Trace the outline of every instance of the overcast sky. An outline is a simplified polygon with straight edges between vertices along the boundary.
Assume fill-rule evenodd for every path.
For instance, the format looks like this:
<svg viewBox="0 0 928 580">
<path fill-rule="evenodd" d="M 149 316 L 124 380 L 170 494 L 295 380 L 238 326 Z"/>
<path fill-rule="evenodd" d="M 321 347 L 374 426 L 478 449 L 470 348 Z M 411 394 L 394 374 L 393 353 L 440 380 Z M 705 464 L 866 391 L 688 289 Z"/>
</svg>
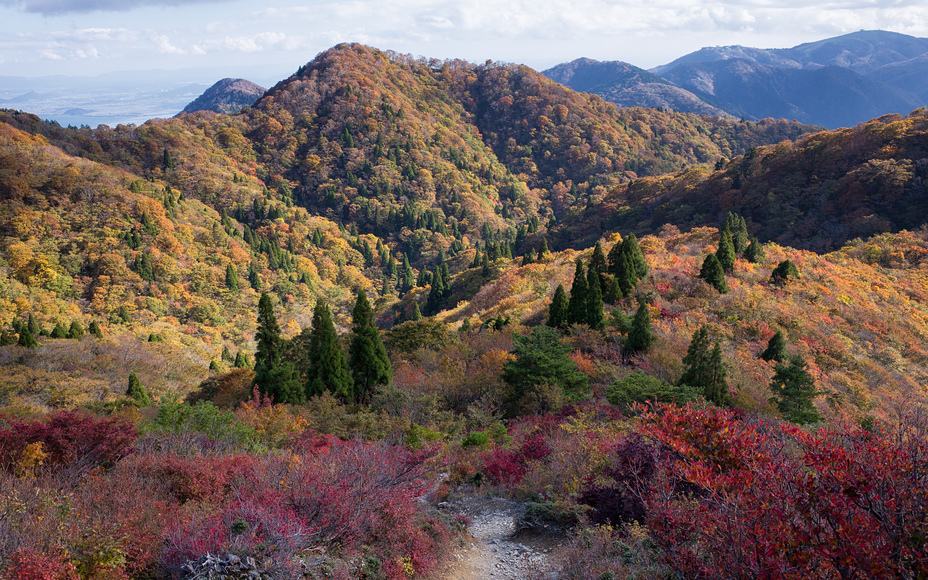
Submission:
<svg viewBox="0 0 928 580">
<path fill-rule="evenodd" d="M 807 0 L 570 0 L 308 0 L 303 2 L 223 0 L 0 0 L 0 75 L 40 76 L 53 74 L 92 75 L 114 71 L 201 67 L 260 66 L 281 78 L 336 43 L 350 41 L 417 55 L 482 62 L 488 59 L 526 64 L 539 70 L 582 56 L 605 60 L 622 60 L 648 69 L 702 47 L 737 44 L 765 48 L 786 47 L 864 29 L 883 29 L 928 38 L 928 3 L 923 0 L 865 0 L 812 3 Z"/>
</svg>

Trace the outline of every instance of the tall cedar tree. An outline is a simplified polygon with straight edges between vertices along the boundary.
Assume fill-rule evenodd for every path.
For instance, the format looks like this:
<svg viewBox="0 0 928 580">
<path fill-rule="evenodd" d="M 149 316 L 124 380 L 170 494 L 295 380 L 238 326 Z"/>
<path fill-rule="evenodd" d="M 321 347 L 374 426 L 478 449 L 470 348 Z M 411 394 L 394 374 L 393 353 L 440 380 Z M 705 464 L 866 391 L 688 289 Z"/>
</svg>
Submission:
<svg viewBox="0 0 928 580">
<path fill-rule="evenodd" d="M 559 284 L 555 291 L 549 310 L 549 315 L 547 325 L 553 328 L 563 329 L 567 327 L 568 311 L 568 300 L 566 292 L 562 284 Z"/>
<path fill-rule="evenodd" d="M 633 289 L 637 286 L 638 279 L 637 272 L 632 259 L 629 254 L 623 251 L 619 256 L 619 261 L 615 276 L 616 281 L 622 296 L 630 296 Z"/>
<path fill-rule="evenodd" d="M 635 267 L 638 279 L 642 279 L 646 277 L 649 271 L 649 267 L 639 246 L 637 238 L 634 233 L 630 233 L 623 242 L 624 250 L 628 255 Z"/>
<path fill-rule="evenodd" d="M 643 301 L 639 306 L 632 321 L 630 330 L 625 340 L 622 351 L 630 353 L 645 351 L 650 347 L 654 339 L 651 324 L 650 312 L 648 307 Z"/>
<path fill-rule="evenodd" d="M 568 325 L 579 324 L 587 323 L 587 298 L 588 290 L 587 277 L 585 273 L 582 260 L 577 259 L 576 264 L 576 268 L 569 299 L 567 321 Z"/>
<path fill-rule="evenodd" d="M 33 337 L 38 337 L 41 333 L 41 327 L 34 315 L 35 314 L 30 313 L 28 318 L 27 327 L 28 331 L 32 334 Z"/>
<path fill-rule="evenodd" d="M 271 396 L 275 402 L 281 403 L 298 404 L 305 402 L 305 390 L 296 377 L 291 363 L 282 361 L 283 346 L 279 328 L 270 297 L 267 293 L 262 293 L 258 307 L 257 351 L 255 355 L 255 374 L 252 384 L 257 385 L 262 393 Z"/>
<path fill-rule="evenodd" d="M 719 261 L 715 254 L 708 254 L 703 262 L 699 276 L 718 291 L 723 294 L 728 292 L 727 285 L 725 279 L 723 266 Z"/>
<path fill-rule="evenodd" d="M 756 238 L 752 238 L 749 244 L 746 248 L 743 254 L 744 258 L 751 263 L 758 263 L 763 262 L 766 258 L 766 254 L 762 244 Z"/>
<path fill-rule="evenodd" d="M 579 399 L 588 388 L 588 377 L 579 371 L 574 361 L 569 357 L 570 347 L 561 341 L 559 333 L 547 326 L 536 326 L 529 335 L 514 336 L 514 351 L 515 359 L 506 363 L 503 368 L 502 378 L 511 388 L 506 404 L 508 416 L 517 416 L 524 406 L 538 406 L 529 404 L 529 400 L 543 396 L 538 387 L 557 386 L 568 399 Z"/>
<path fill-rule="evenodd" d="M 593 329 L 602 329 L 605 319 L 599 272 L 591 267 L 588 271 L 587 280 L 587 292 L 586 323 Z"/>
<path fill-rule="evenodd" d="M 722 267 L 725 272 L 731 272 L 734 267 L 736 255 L 731 231 L 727 227 L 721 232 L 719 245 L 715 254 Z"/>
<path fill-rule="evenodd" d="M 353 325 L 350 346 L 349 366 L 354 383 L 355 401 L 361 403 L 369 402 L 373 389 L 378 385 L 388 384 L 392 378 L 392 367 L 378 329 L 374 322 L 373 311 L 363 289 L 359 290 L 353 313 Z"/>
<path fill-rule="evenodd" d="M 305 389 L 307 398 L 329 391 L 344 402 L 354 400 L 353 383 L 348 367 L 347 361 L 335 329 L 330 309 L 322 300 L 318 300 L 315 307 L 308 347 L 310 365 L 306 371 L 306 380 Z"/>
<path fill-rule="evenodd" d="M 125 395 L 134 400 L 140 406 L 147 406 L 151 405 L 151 399 L 147 392 L 141 384 L 140 380 L 134 371 L 131 371 L 128 380 L 128 387 Z"/>
<path fill-rule="evenodd" d="M 734 249 L 737 254 L 742 254 L 745 250 L 749 242 L 749 238 L 744 217 L 732 212 L 728 212 L 726 216 L 726 223 L 725 227 L 731 232 Z"/>
<path fill-rule="evenodd" d="M 56 339 L 64 339 L 68 337 L 68 333 L 63 323 L 58 322 L 52 331 L 50 337 Z"/>
<path fill-rule="evenodd" d="M 407 254 L 403 252 L 403 262 L 400 271 L 400 277 L 399 290 L 401 294 L 405 294 L 414 288 L 416 282 L 413 270 L 409 262 Z"/>
<path fill-rule="evenodd" d="M 785 419 L 793 423 L 804 424 L 820 422 L 821 417 L 812 403 L 812 398 L 818 394 L 815 390 L 814 379 L 808 371 L 805 361 L 798 354 L 790 358 L 789 364 L 782 362 L 777 363 L 774 376 L 770 384 L 770 388 L 774 395 L 771 399 Z"/>
<path fill-rule="evenodd" d="M 446 293 L 443 269 L 439 266 L 436 266 L 432 279 L 430 291 L 425 304 L 425 312 L 427 316 L 432 316 L 440 312 L 443 306 L 443 298 Z"/>
<path fill-rule="evenodd" d="M 225 275 L 225 280 L 226 286 L 230 291 L 235 292 L 239 292 L 238 278 L 237 271 L 234 265 L 231 262 L 227 267 Z"/>
<path fill-rule="evenodd" d="M 686 367 L 682 375 L 676 384 L 680 386 L 688 386 L 697 388 L 707 400 L 721 407 L 731 406 L 732 402 L 726 381 L 727 372 L 723 362 L 719 342 L 715 342 L 714 347 L 710 349 L 710 341 L 707 328 L 703 326 L 694 333 L 687 354 L 682 361 Z"/>
<path fill-rule="evenodd" d="M 605 286 L 606 280 L 604 275 L 608 273 L 608 267 L 606 257 L 603 252 L 601 244 L 597 241 L 592 256 L 589 263 L 589 269 L 596 271 L 601 294 L 606 293 L 606 288 Z"/>
<path fill-rule="evenodd" d="M 769 340 L 766 349 L 760 354 L 760 358 L 766 361 L 772 361 L 783 362 L 787 361 L 786 342 L 783 336 L 782 331 L 778 330 Z"/>
</svg>

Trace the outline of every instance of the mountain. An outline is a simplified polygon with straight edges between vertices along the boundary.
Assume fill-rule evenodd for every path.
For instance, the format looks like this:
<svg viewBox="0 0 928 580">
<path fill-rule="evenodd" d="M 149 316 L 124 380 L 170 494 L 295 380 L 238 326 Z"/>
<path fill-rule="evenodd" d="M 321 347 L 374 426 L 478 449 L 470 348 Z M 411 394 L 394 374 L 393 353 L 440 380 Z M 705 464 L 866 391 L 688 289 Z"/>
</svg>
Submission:
<svg viewBox="0 0 928 580">
<path fill-rule="evenodd" d="M 747 219 L 751 233 L 763 240 L 820 252 L 837 251 L 852 240 L 904 229 L 915 230 L 928 223 L 928 210 L 923 201 L 928 192 L 925 179 L 928 174 L 928 113 L 923 108 L 907 116 L 889 115 L 845 129 L 820 132 L 778 145 L 759 147 L 712 170 L 702 166 L 671 175 L 638 179 L 613 189 L 602 201 L 565 218 L 554 234 L 557 246 L 570 245 L 583 247 L 586 242 L 614 229 L 654 232 L 666 224 L 684 228 L 719 224 L 729 210 L 738 213 Z"/>
<path fill-rule="evenodd" d="M 244 79 L 225 78 L 217 82 L 183 109 L 182 113 L 191 113 L 199 111 L 211 111 L 226 114 L 234 114 L 252 105 L 267 90 L 262 87 Z"/>
<path fill-rule="evenodd" d="M 655 74 L 621 61 L 602 62 L 586 58 L 581 58 L 541 72 L 547 77 L 575 90 L 597 94 L 606 100 L 623 107 L 633 106 L 670 109 L 676 111 L 718 116 L 731 116 L 726 112 L 711 105 L 692 93 Z"/>
<path fill-rule="evenodd" d="M 856 123 L 890 113 L 906 113 L 920 107 L 921 101 L 913 95 L 848 69 L 833 65 L 813 69 L 771 66 L 743 59 L 728 59 L 710 62 L 681 64 L 663 73 L 667 79 L 699 95 L 709 95 L 726 103 L 725 109 L 749 118 L 786 118 L 831 127 L 852 126 Z"/>
<path fill-rule="evenodd" d="M 628 64 L 616 62 L 606 63 L 581 59 L 549 69 L 545 74 L 572 88 L 593 93 L 622 106 L 658 106 L 701 113 L 731 115 L 750 119 L 785 118 L 832 128 L 852 125 L 889 113 L 905 114 L 925 104 L 928 98 L 928 40 L 885 31 L 862 31 L 786 49 L 764 49 L 740 46 L 706 47 L 651 70 L 648 77 Z"/>
</svg>

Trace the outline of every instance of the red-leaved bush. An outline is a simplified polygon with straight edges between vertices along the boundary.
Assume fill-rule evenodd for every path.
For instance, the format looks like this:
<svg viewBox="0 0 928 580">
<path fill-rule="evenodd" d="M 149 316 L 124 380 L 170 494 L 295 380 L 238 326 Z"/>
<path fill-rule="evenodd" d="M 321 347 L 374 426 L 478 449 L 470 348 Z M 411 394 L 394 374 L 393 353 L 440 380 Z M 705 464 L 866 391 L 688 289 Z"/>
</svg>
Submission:
<svg viewBox="0 0 928 580">
<path fill-rule="evenodd" d="M 136 429 L 127 421 L 116 418 L 100 419 L 78 415 L 72 412 L 57 412 L 46 420 L 27 422 L 0 416 L 0 469 L 12 472 L 22 458 L 23 453 L 30 444 L 41 443 L 45 455 L 43 465 L 57 469 L 64 469 L 74 475 L 101 465 L 111 465 L 128 454 L 138 436 Z"/>
<path fill-rule="evenodd" d="M 733 412 L 712 407 L 660 405 L 642 409 L 641 433 L 677 452 L 668 454 L 648 490 L 642 490 L 650 533 L 662 549 L 666 564 L 686 578 L 919 578 L 928 575 L 928 446 L 928 422 L 922 414 L 909 415 L 891 430 L 871 433 L 852 427 L 833 427 L 809 433 L 788 425 L 738 419 Z M 681 493 L 680 482 L 689 482 L 699 493 Z"/>
</svg>

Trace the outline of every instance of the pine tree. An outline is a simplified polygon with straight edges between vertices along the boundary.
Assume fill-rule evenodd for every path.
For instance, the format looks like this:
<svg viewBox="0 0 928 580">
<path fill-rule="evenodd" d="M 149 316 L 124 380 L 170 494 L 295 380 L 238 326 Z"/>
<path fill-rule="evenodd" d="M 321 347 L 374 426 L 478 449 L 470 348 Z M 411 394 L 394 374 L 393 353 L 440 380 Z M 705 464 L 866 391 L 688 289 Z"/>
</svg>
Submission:
<svg viewBox="0 0 928 580">
<path fill-rule="evenodd" d="M 587 318 L 588 290 L 587 277 L 585 273 L 582 260 L 577 259 L 576 264 L 576 268 L 568 304 L 567 325 L 587 323 Z"/>
<path fill-rule="evenodd" d="M 770 361 L 785 362 L 787 359 L 786 342 L 781 331 L 779 329 L 769 340 L 766 349 L 761 353 L 760 358 L 766 361 Z"/>
<path fill-rule="evenodd" d="M 353 313 L 353 325 L 350 346 L 349 366 L 354 383 L 355 402 L 365 403 L 369 402 L 373 389 L 378 385 L 388 384 L 392 378 L 392 367 L 377 327 L 374 322 L 373 312 L 364 291 L 359 290 Z"/>
<path fill-rule="evenodd" d="M 654 339 L 651 324 L 650 312 L 646 304 L 643 301 L 639 306 L 632 321 L 631 328 L 625 340 L 622 350 L 631 353 L 645 351 L 649 349 Z"/>
<path fill-rule="evenodd" d="M 354 401 L 353 385 L 346 359 L 336 332 L 330 309 L 322 300 L 318 300 L 315 307 L 308 348 L 309 367 L 306 371 L 305 393 L 307 398 L 329 391 L 343 401 Z"/>
<path fill-rule="evenodd" d="M 789 364 L 782 362 L 777 363 L 774 376 L 770 384 L 770 388 L 774 395 L 769 401 L 776 403 L 778 409 L 785 419 L 791 422 L 802 424 L 815 423 L 821 421 L 821 417 L 812 403 L 812 399 L 818 394 L 815 390 L 814 380 L 808 371 L 805 362 L 801 356 L 797 355 L 790 358 Z"/>
<path fill-rule="evenodd" d="M 731 272 L 734 267 L 736 255 L 731 231 L 726 228 L 721 232 L 719 245 L 715 255 L 725 272 Z"/>
<path fill-rule="evenodd" d="M 296 377 L 292 365 L 282 361 L 283 348 L 280 332 L 270 297 L 267 293 L 262 293 L 258 307 L 257 351 L 255 357 L 255 374 L 252 384 L 258 386 L 262 393 L 270 395 L 276 403 L 299 404 L 305 402 L 305 390 Z"/>
<path fill-rule="evenodd" d="M 151 400 L 146 390 L 142 386 L 140 380 L 134 371 L 131 371 L 128 380 L 128 387 L 125 395 L 132 399 L 140 406 L 147 406 L 151 405 Z"/>
<path fill-rule="evenodd" d="M 719 292 L 724 294 L 728 291 L 723 268 L 715 254 L 708 254 L 703 262 L 700 273 L 700 277 L 712 286 Z"/>
<path fill-rule="evenodd" d="M 414 302 L 414 306 L 411 318 L 414 321 L 420 321 L 423 317 L 421 311 L 417 302 Z"/>
<path fill-rule="evenodd" d="M 604 307 L 600 285 L 600 277 L 598 271 L 591 267 L 588 271 L 587 278 L 587 292 L 586 323 L 593 329 L 602 329 L 605 317 L 604 312 Z"/>
<path fill-rule="evenodd" d="M 685 367 L 684 373 L 677 382 L 678 386 L 688 386 L 698 388 L 705 398 L 718 406 L 731 406 L 732 402 L 726 381 L 727 371 L 722 360 L 720 344 L 716 341 L 710 351 L 710 341 L 707 328 L 703 326 L 694 333 L 687 354 L 683 360 Z"/>
<path fill-rule="evenodd" d="M 233 365 L 236 368 L 249 368 L 250 366 L 246 356 L 242 351 L 238 351 L 235 358 Z"/>
<path fill-rule="evenodd" d="M 550 411 L 551 397 L 545 392 L 544 387 L 557 387 L 559 396 L 574 399 L 580 398 L 588 389 L 588 377 L 579 371 L 576 364 L 569 356 L 570 346 L 560 341 L 560 334 L 553 329 L 546 326 L 536 326 L 530 334 L 524 336 L 514 335 L 514 351 L 515 359 L 506 363 L 503 369 L 502 378 L 511 388 L 505 404 L 508 416 L 513 417 L 523 413 L 526 408 L 539 412 Z"/>
<path fill-rule="evenodd" d="M 237 272 L 235 267 L 231 262 L 227 266 L 225 276 L 225 282 L 228 289 L 233 292 L 239 292 L 238 280 Z"/>
<path fill-rule="evenodd" d="M 96 320 L 92 320 L 90 324 L 88 330 L 91 334 L 98 338 L 102 338 L 103 334 L 102 329 Z"/>
<path fill-rule="evenodd" d="M 743 255 L 746 260 L 752 263 L 762 263 L 766 258 L 766 254 L 762 244 L 755 238 L 752 238 Z"/>
<path fill-rule="evenodd" d="M 568 313 L 568 300 L 566 292 L 562 284 L 559 284 L 555 291 L 552 301 L 549 307 L 549 313 L 547 325 L 554 328 L 564 329 L 567 325 Z"/>
</svg>

